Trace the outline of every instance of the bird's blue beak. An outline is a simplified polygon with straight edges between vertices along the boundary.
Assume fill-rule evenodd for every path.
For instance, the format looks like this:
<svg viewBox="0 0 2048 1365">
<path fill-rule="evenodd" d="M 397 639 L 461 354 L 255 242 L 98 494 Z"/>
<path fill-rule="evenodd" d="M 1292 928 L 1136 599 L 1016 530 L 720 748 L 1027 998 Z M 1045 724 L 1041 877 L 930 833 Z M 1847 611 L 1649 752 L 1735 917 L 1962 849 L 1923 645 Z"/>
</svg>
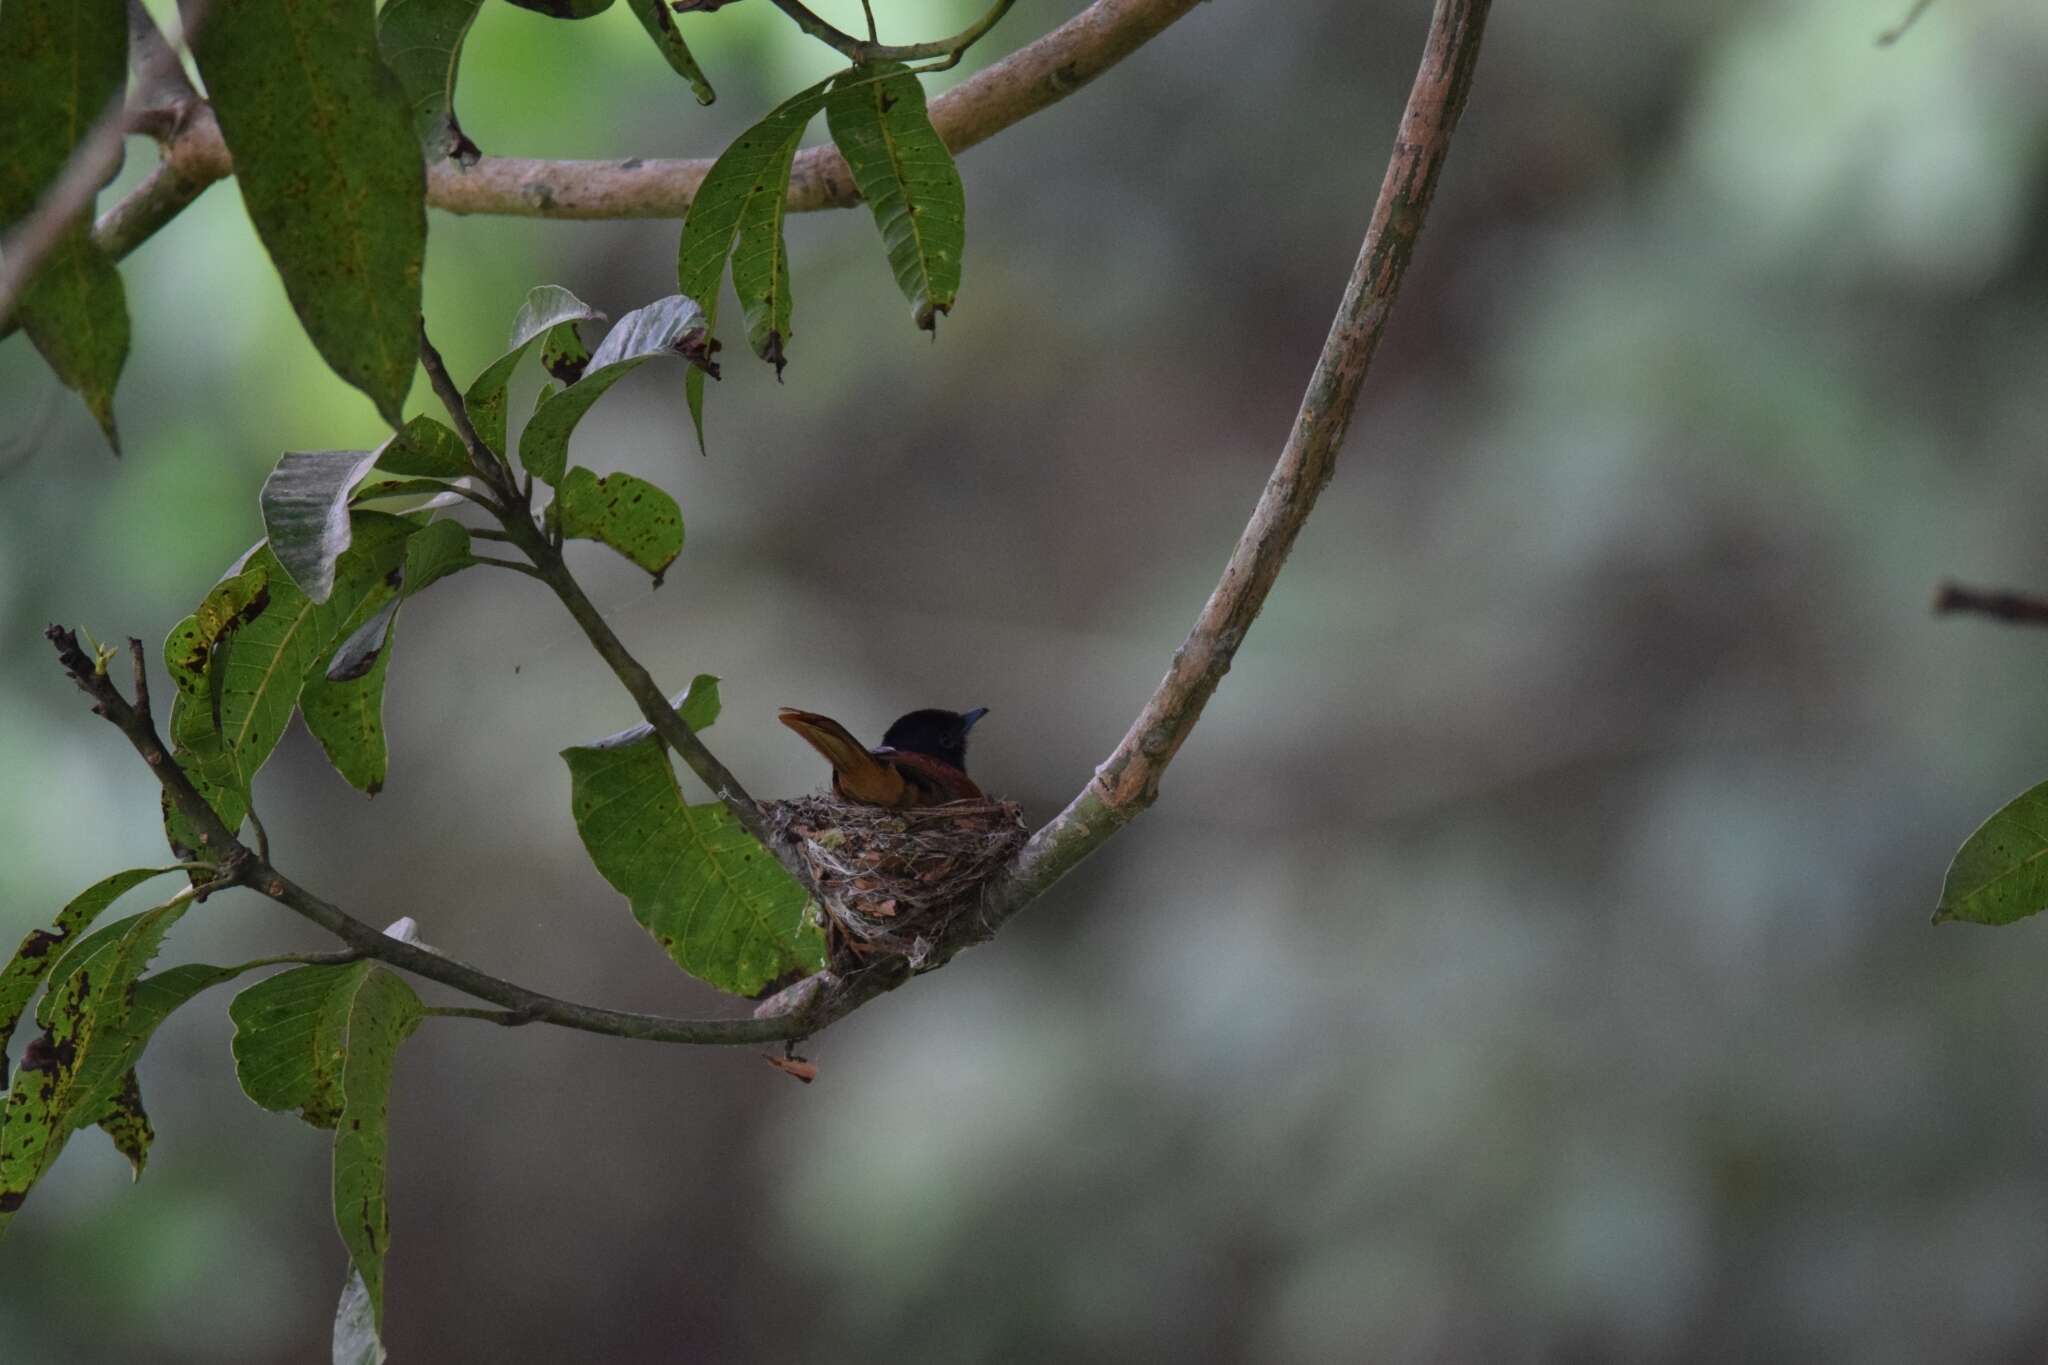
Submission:
<svg viewBox="0 0 2048 1365">
<path fill-rule="evenodd" d="M 962 734 L 972 729 L 979 720 L 988 713 L 988 707 L 978 707 L 962 714 Z"/>
</svg>

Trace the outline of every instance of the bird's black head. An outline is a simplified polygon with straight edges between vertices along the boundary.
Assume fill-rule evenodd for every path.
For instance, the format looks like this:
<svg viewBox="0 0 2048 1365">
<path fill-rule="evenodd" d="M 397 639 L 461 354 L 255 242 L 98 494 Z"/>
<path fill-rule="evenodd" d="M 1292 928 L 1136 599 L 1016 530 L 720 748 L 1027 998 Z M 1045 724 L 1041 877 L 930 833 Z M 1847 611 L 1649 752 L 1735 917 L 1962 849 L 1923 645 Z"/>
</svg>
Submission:
<svg viewBox="0 0 2048 1365">
<path fill-rule="evenodd" d="M 901 751 L 913 752 L 938 759 L 964 772 L 968 730 L 986 713 L 987 708 L 977 708 L 963 714 L 941 709 L 923 709 L 910 712 L 894 722 L 883 737 L 883 746 Z"/>
</svg>

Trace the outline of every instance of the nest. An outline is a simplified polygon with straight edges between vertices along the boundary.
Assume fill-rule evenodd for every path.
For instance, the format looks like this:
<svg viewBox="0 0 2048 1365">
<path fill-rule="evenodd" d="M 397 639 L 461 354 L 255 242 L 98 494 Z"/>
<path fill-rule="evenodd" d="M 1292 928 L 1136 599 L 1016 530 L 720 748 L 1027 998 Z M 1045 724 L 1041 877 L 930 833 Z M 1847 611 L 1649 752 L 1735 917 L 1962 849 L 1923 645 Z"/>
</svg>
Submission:
<svg viewBox="0 0 2048 1365">
<path fill-rule="evenodd" d="M 824 795 L 788 801 L 763 803 L 763 811 L 798 850 L 822 895 L 835 964 L 881 952 L 905 956 L 914 969 L 923 966 L 951 923 L 972 903 L 979 888 L 1009 862 L 1028 837 L 1016 804 L 989 800 L 959 801 L 937 806 L 896 809 L 849 803 Z"/>
</svg>

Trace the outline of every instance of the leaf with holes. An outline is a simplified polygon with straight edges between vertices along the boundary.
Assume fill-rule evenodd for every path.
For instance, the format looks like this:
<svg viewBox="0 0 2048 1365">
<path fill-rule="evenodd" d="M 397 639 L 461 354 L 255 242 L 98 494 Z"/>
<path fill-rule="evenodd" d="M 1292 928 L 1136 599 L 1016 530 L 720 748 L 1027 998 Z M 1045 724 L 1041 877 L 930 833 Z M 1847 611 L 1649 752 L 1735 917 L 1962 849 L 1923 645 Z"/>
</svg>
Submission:
<svg viewBox="0 0 2048 1365">
<path fill-rule="evenodd" d="M 540 402 L 519 439 L 519 461 L 532 476 L 552 485 L 563 478 L 569 439 L 591 406 L 619 380 L 646 361 L 658 356 L 684 356 L 701 345 L 707 325 L 700 307 L 688 297 L 675 294 L 623 315 L 596 349 L 578 380 Z"/>
<path fill-rule="evenodd" d="M 471 383 L 465 394 L 465 404 L 472 422 L 485 444 L 502 456 L 507 452 L 506 387 L 529 346 L 559 327 L 572 326 L 580 321 L 600 321 L 605 316 L 560 286 L 544 285 L 533 288 L 514 320 L 504 352 Z"/>
<path fill-rule="evenodd" d="M 917 327 L 933 331 L 937 314 L 949 312 L 958 292 L 964 243 L 964 189 L 950 152 L 930 122 L 921 81 L 898 63 L 878 63 L 840 75 L 826 104 L 827 125 L 874 217 L 900 289 L 911 303 Z"/>
<path fill-rule="evenodd" d="M 684 532 L 680 512 L 673 498 L 654 484 L 632 475 L 617 472 L 601 477 L 580 466 L 569 470 L 546 514 L 548 524 L 566 538 L 594 540 L 609 546 L 652 575 L 657 587 L 682 548 Z"/>
<path fill-rule="evenodd" d="M 424 164 L 403 92 L 377 53 L 373 0 L 332 0 L 317 4 L 278 4 L 271 0 L 215 0 L 195 34 L 194 51 L 251 220 L 281 277 L 292 305 L 319 353 L 340 376 L 370 396 L 385 419 L 396 427 L 418 362 L 422 270 L 426 232 Z"/>
<path fill-rule="evenodd" d="M 630 7 L 673 70 L 688 81 L 698 102 L 704 106 L 713 103 L 716 97 L 713 88 L 682 37 L 666 0 L 627 0 Z"/>
<path fill-rule="evenodd" d="M 450 157 L 466 168 L 480 159 L 481 151 L 464 133 L 454 110 L 454 95 L 462 46 L 483 0 L 388 0 L 377 20 L 379 52 L 405 92 L 418 138 L 429 161 Z"/>
<path fill-rule="evenodd" d="M 96 1125 L 106 1132 L 118 1151 L 130 1162 L 132 1179 L 139 1181 L 146 1165 L 148 1152 L 154 1138 L 154 1131 L 143 1103 L 138 1076 L 132 1068 L 123 1074 L 118 1087 L 96 1120 Z"/>
<path fill-rule="evenodd" d="M 1990 817 L 1957 851 L 1947 872 L 1933 922 L 1958 920 L 1993 925 L 2010 923 L 2048 908 L 2048 781 L 2021 794 Z"/>
<path fill-rule="evenodd" d="M 757 353 L 768 355 L 769 333 L 779 330 L 773 350 L 777 356 L 789 333 L 788 263 L 779 243 L 791 161 L 806 126 L 823 103 L 828 80 L 813 85 L 782 103 L 736 139 L 716 161 L 690 204 L 677 254 L 680 292 L 699 302 L 706 316 L 701 361 L 686 375 L 686 393 L 700 448 L 703 444 L 702 404 L 705 375 L 717 376 L 711 362 L 721 281 L 745 222 L 754 248 L 747 265 L 747 285 L 741 286 L 735 263 L 735 288 L 747 310 L 751 336 L 757 316 L 762 323 Z"/>
<path fill-rule="evenodd" d="M 122 0 L 8 0 L 0 9 L 0 229 L 26 218 L 105 111 L 122 93 L 126 75 L 127 21 Z M 80 394 L 110 443 L 119 451 L 112 398 L 129 347 L 130 329 L 121 280 L 111 259 L 91 242 L 89 213 L 65 232 L 41 264 L 17 305 L 20 325 L 64 385 Z"/>
<path fill-rule="evenodd" d="M 805 891 L 719 801 L 693 806 L 684 803 L 666 748 L 656 738 L 630 731 L 612 740 L 562 751 L 572 776 L 572 815 L 593 863 L 609 883 L 628 898 L 634 916 L 682 969 L 720 989 L 749 997 L 785 975 L 813 973 L 824 965 L 824 942 Z"/>
</svg>

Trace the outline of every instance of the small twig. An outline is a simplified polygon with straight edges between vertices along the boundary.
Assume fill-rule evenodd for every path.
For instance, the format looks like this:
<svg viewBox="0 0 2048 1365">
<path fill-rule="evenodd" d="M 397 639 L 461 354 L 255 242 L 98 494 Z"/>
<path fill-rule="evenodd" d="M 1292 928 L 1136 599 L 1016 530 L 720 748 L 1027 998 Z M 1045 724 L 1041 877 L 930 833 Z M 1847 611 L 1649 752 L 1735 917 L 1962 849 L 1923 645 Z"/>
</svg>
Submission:
<svg viewBox="0 0 2048 1365">
<path fill-rule="evenodd" d="M 830 24 L 798 0 L 772 0 L 803 32 L 831 47 L 857 64 L 885 61 L 909 62 L 934 57 L 948 58 L 948 66 L 956 63 L 968 48 L 985 36 L 1014 4 L 1014 0 L 998 0 L 974 25 L 948 38 L 910 45 L 885 45 L 874 40 L 873 17 L 869 14 L 870 39 L 864 42 Z"/>
<path fill-rule="evenodd" d="M 644 718 L 742 824 L 803 886 L 811 887 L 807 869 L 786 840 L 778 839 L 758 806 L 740 782 L 679 716 L 648 670 L 630 653 L 571 573 L 561 552 L 560 527 L 545 531 L 534 524 L 523 500 L 513 506 L 515 490 L 510 468 L 498 463 L 501 473 L 490 478 L 508 504 L 496 512 L 507 541 L 527 557 L 532 569 L 491 556 L 476 556 L 481 562 L 526 573 L 549 586 L 638 705 Z M 473 462 L 482 464 L 489 455 L 467 411 L 466 400 L 429 341 L 423 323 L 420 343 L 423 364 Z"/>
<path fill-rule="evenodd" d="M 257 814 L 252 800 L 246 806 L 246 817 L 255 834 L 257 858 L 266 864 L 270 858 L 270 847 L 266 829 Z"/>
<path fill-rule="evenodd" d="M 327 966 L 346 966 L 363 959 L 364 955 L 352 949 L 333 951 L 277 954 L 249 960 L 226 969 L 238 974 L 273 966 L 296 965 Z"/>
<path fill-rule="evenodd" d="M 420 357 L 434 391 L 448 412 L 475 472 L 508 505 L 517 498 L 517 485 L 509 467 L 500 455 L 483 442 L 468 413 L 463 395 L 452 379 L 441 355 L 433 345 L 422 320 L 419 336 Z"/>
<path fill-rule="evenodd" d="M 1931 6 L 1934 0 L 1914 0 L 1909 9 L 1900 21 L 1891 28 L 1880 33 L 1876 39 L 1876 45 L 1882 47 L 1894 45 L 1913 26 Z"/>
<path fill-rule="evenodd" d="M 128 637 L 133 669 L 134 708 L 145 721 L 151 718 L 151 707 L 148 689 L 147 666 L 147 657 L 144 645 L 137 637 Z"/>
<path fill-rule="evenodd" d="M 504 1010 L 476 1007 L 452 1006 L 429 1006 L 423 1011 L 427 1016 L 478 1019 L 508 1027 L 517 1027 L 537 1022 L 539 1017 L 529 1010 Z"/>
<path fill-rule="evenodd" d="M 871 0 L 861 0 L 866 26 L 869 43 L 874 44 L 879 43 L 879 36 Z"/>
<path fill-rule="evenodd" d="M 1966 614 L 1986 616 L 2009 624 L 2048 625 L 2048 598 L 2009 590 L 1978 589 L 1950 582 L 1941 584 L 1931 605 L 1935 615 Z"/>
<path fill-rule="evenodd" d="M 528 564 L 517 561 L 473 553 L 469 558 L 476 563 L 508 570 L 545 582 L 545 577 L 537 570 Z M 473 529 L 471 535 L 480 534 Z"/>
</svg>

